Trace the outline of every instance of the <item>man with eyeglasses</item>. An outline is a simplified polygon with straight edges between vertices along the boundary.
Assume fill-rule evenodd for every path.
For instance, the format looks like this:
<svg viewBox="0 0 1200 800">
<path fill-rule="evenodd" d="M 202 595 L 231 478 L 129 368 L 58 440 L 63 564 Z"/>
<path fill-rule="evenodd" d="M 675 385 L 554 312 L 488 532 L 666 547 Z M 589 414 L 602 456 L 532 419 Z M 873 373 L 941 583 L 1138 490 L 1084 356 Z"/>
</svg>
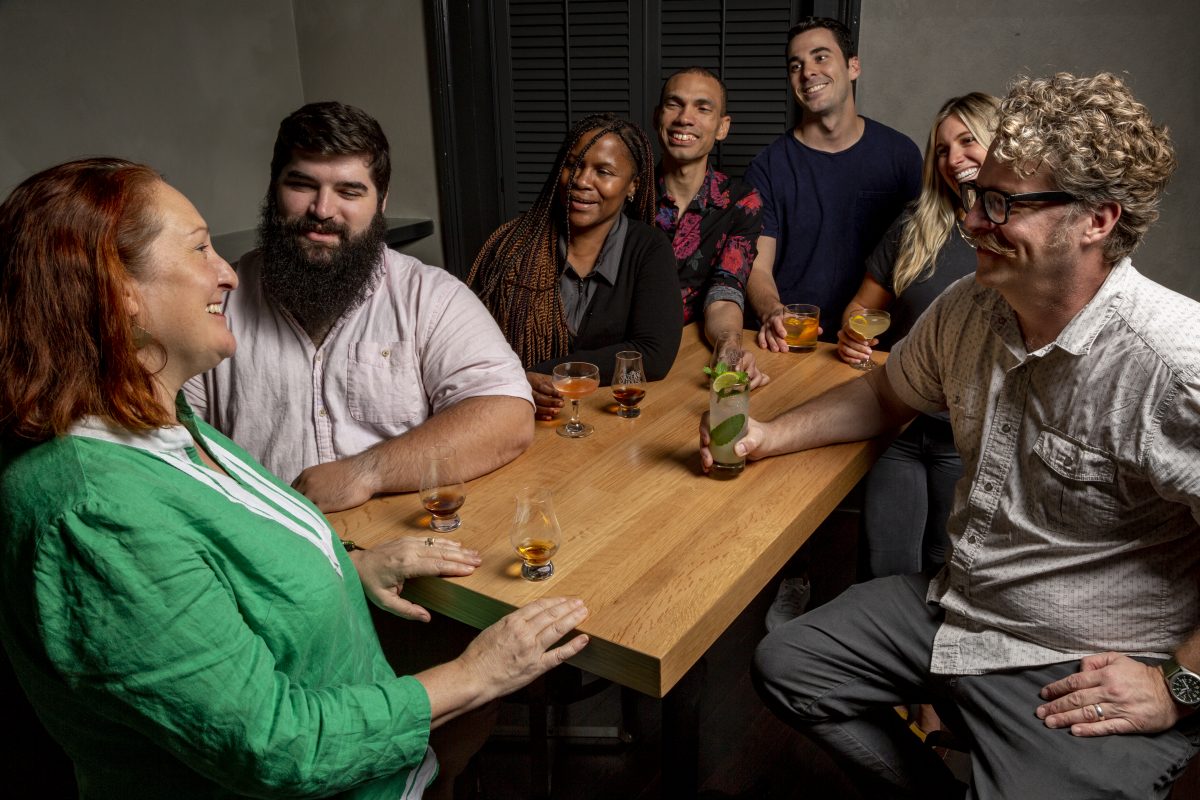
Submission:
<svg viewBox="0 0 1200 800">
<path fill-rule="evenodd" d="M 949 287 L 892 353 L 885 367 L 767 422 L 753 421 L 739 446 L 751 459 L 887 433 L 922 411 L 948 410 L 966 469 L 948 525 L 953 553 L 937 576 L 899 576 L 867 582 L 771 633 L 758 647 L 755 664 L 759 690 L 775 713 L 825 746 L 872 796 L 961 797 L 964 791 L 933 752 L 908 733 L 891 706 L 929 701 L 972 753 L 972 797 L 1165 797 L 1200 741 L 1200 505 L 1200 305 L 1139 275 L 1128 258 L 1158 215 L 1158 204 L 1176 162 L 1168 135 L 1114 74 L 1080 78 L 1062 72 L 1050 79 L 1017 79 L 1001 108 L 997 136 L 975 181 L 963 187 L 964 233 L 977 249 L 977 273 Z"/>
</svg>

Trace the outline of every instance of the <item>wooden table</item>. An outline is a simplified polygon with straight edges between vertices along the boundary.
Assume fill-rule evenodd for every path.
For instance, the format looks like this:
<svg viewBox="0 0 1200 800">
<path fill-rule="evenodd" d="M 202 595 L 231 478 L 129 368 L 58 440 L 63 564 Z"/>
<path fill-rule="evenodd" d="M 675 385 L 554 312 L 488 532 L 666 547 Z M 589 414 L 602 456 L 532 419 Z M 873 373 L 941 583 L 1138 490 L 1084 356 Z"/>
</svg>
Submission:
<svg viewBox="0 0 1200 800">
<path fill-rule="evenodd" d="M 665 380 L 648 385 L 640 419 L 619 419 L 610 392 L 604 388 L 582 401 L 581 419 L 596 426 L 593 436 L 575 441 L 555 435 L 555 423 L 539 423 L 533 446 L 514 462 L 468 484 L 462 526 L 453 536 L 482 554 L 483 565 L 469 578 L 414 578 L 405 587 L 406 598 L 480 629 L 512 610 L 542 596 L 580 596 L 591 612 L 580 630 L 590 635 L 590 645 L 570 663 L 651 696 L 662 698 L 761 590 L 856 483 L 887 445 L 879 440 L 833 446 L 750 463 L 740 478 L 720 482 L 700 472 L 697 422 L 708 406 L 707 383 L 701 371 L 710 358 L 697 326 L 687 326 L 675 366 Z M 823 344 L 811 355 L 758 351 L 748 332 L 745 340 L 772 381 L 752 394 L 751 414 L 767 419 L 834 386 L 863 375 L 836 359 L 833 346 Z M 563 535 L 552 579 L 534 584 L 519 578 L 519 559 L 508 541 L 516 490 L 529 484 L 551 487 Z M 330 516 L 335 528 L 344 537 L 368 545 L 403 535 L 426 535 L 428 518 L 415 493 L 376 499 L 359 508 Z"/>
</svg>

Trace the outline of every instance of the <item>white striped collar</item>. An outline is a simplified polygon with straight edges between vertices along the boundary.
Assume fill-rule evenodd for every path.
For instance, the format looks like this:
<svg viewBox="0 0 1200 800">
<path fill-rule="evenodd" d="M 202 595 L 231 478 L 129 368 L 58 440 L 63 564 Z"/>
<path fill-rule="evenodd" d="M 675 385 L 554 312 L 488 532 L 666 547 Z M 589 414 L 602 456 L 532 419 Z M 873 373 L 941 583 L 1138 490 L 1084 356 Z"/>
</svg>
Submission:
<svg viewBox="0 0 1200 800">
<path fill-rule="evenodd" d="M 127 430 L 98 417 L 88 416 L 78 421 L 68 430 L 68 434 L 123 445 L 141 450 L 162 460 L 195 480 L 254 513 L 282 525 L 318 548 L 330 562 L 336 573 L 341 577 L 342 571 L 337 552 L 336 536 L 322 515 L 260 475 L 253 468 L 217 442 L 198 432 L 211 456 L 224 469 L 226 474 L 197 465 L 187 453 L 187 449 L 194 446 L 193 434 L 182 425 L 137 432 Z"/>
</svg>

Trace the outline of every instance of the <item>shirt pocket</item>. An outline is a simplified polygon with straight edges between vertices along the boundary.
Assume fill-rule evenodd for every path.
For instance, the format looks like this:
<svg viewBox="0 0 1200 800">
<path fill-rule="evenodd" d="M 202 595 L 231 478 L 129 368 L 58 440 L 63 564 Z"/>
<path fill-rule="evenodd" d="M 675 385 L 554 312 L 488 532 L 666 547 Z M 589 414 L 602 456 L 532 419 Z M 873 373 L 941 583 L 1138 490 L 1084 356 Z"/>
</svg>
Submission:
<svg viewBox="0 0 1200 800">
<path fill-rule="evenodd" d="M 351 345 L 348 362 L 347 387 L 347 401 L 351 417 L 359 422 L 382 424 L 418 423 L 425 418 L 427 405 L 412 343 L 407 341 L 392 342 L 356 342 Z"/>
<path fill-rule="evenodd" d="M 1116 493 L 1117 463 L 1113 456 L 1097 448 L 1089 446 L 1061 432 L 1047 428 L 1041 431 L 1034 447 L 1040 466 L 1034 464 L 1038 472 L 1032 504 L 1048 529 L 1063 532 L 1082 532 L 1099 527 L 1110 527 L 1116 523 L 1118 503 Z"/>
</svg>

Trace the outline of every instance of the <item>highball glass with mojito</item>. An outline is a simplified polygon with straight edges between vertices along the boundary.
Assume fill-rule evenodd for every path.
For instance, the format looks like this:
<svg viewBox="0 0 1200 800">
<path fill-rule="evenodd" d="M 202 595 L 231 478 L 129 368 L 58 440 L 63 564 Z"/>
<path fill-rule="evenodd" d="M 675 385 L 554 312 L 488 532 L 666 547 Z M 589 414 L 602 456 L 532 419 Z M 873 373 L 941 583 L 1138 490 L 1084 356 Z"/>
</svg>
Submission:
<svg viewBox="0 0 1200 800">
<path fill-rule="evenodd" d="M 750 394 L 749 381 L 745 373 L 729 371 L 718 374 L 712 381 L 710 392 L 709 425 L 710 442 L 709 448 L 714 460 L 713 467 L 710 474 L 720 479 L 734 478 L 741 474 L 745 464 L 745 457 L 734 453 L 734 446 L 746 435 L 749 413 L 749 400 Z"/>
</svg>

